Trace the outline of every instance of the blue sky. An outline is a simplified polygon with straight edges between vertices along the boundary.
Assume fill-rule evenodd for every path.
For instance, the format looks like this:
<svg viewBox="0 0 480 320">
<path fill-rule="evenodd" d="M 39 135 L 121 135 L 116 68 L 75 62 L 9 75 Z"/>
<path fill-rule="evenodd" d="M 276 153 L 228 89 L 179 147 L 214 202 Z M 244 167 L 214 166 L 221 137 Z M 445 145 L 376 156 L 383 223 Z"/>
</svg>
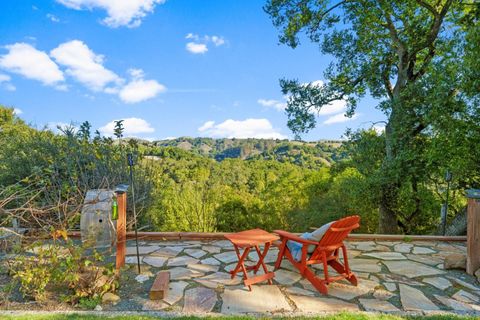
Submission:
<svg viewBox="0 0 480 320">
<path fill-rule="evenodd" d="M 2 0 L 0 6 L 0 104 L 17 108 L 20 116 L 28 122 L 40 127 L 72 122 L 78 124 L 86 120 L 106 135 L 111 134 L 112 120 L 125 119 L 126 135 L 152 139 L 185 136 L 291 138 L 292 134 L 286 126 L 287 118 L 283 110 L 285 101 L 278 84 L 279 78 L 296 78 L 303 82 L 320 81 L 330 58 L 321 54 L 316 46 L 305 41 L 295 50 L 278 43 L 278 33 L 262 9 L 265 1 L 211 0 L 124 0 Z M 372 122 L 383 120 L 385 115 L 374 108 L 377 102 L 367 97 L 360 103 L 355 119 L 345 119 L 342 102 L 326 108 L 318 118 L 318 127 L 302 138 L 309 140 L 340 138 L 347 128 L 370 127 Z"/>
</svg>

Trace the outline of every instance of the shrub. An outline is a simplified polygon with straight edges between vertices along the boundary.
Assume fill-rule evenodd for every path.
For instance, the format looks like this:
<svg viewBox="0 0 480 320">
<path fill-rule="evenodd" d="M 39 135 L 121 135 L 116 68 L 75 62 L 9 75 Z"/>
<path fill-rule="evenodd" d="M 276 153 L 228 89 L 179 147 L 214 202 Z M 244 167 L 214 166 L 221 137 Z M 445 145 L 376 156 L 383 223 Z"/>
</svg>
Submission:
<svg viewBox="0 0 480 320">
<path fill-rule="evenodd" d="M 115 290 L 117 286 L 117 281 L 113 264 L 105 264 L 103 256 L 96 251 L 76 244 L 71 240 L 55 240 L 51 243 L 37 241 L 23 249 L 31 255 L 20 255 L 10 262 L 10 272 L 19 284 L 21 293 L 26 297 L 42 302 L 48 298 L 57 298 L 64 302 L 75 304 L 82 300 L 84 305 L 87 300 L 97 300 L 106 292 Z"/>
</svg>

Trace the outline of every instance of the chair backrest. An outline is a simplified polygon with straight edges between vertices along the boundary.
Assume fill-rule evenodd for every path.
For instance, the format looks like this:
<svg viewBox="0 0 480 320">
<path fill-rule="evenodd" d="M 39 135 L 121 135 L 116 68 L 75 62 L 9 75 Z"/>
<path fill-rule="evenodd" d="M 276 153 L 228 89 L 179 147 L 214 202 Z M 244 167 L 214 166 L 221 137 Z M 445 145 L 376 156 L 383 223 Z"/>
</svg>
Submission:
<svg viewBox="0 0 480 320">
<path fill-rule="evenodd" d="M 350 232 L 360 226 L 359 224 L 360 218 L 357 214 L 353 216 L 350 216 L 340 219 L 333 223 L 322 238 L 319 243 L 319 247 L 330 247 L 340 245 Z"/>
</svg>

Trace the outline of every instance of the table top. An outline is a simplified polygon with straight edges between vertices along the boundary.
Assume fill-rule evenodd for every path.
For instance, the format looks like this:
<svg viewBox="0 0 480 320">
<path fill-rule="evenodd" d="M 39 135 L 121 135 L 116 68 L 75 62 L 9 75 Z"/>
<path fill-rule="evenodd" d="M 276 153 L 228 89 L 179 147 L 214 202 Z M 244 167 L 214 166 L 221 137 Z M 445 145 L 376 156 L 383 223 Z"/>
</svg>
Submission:
<svg viewBox="0 0 480 320">
<path fill-rule="evenodd" d="M 261 229 L 251 229 L 253 230 L 248 230 L 230 234 L 225 235 L 225 238 L 229 240 L 234 244 L 241 247 L 246 247 L 264 244 L 270 242 L 274 241 L 279 240 L 278 236 Z"/>
</svg>

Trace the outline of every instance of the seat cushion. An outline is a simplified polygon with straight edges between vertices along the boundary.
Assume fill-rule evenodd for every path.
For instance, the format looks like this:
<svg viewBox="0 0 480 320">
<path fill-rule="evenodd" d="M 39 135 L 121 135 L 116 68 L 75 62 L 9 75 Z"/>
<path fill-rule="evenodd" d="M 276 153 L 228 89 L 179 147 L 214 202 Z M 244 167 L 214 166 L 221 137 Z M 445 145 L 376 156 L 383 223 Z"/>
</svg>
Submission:
<svg viewBox="0 0 480 320">
<path fill-rule="evenodd" d="M 322 226 L 314 231 L 310 234 L 311 239 L 308 240 L 316 241 L 320 241 L 331 226 L 335 221 L 332 221 Z"/>
<path fill-rule="evenodd" d="M 299 236 L 302 238 L 313 241 L 319 242 L 323 237 L 327 231 L 330 227 L 335 221 L 333 221 L 328 223 L 317 229 L 311 233 L 306 232 Z M 300 261 L 302 254 L 301 249 L 302 251 L 302 244 L 296 241 L 288 240 L 287 245 L 293 257 L 296 261 Z M 310 255 L 316 249 L 316 245 L 309 245 L 307 251 Z"/>
</svg>

